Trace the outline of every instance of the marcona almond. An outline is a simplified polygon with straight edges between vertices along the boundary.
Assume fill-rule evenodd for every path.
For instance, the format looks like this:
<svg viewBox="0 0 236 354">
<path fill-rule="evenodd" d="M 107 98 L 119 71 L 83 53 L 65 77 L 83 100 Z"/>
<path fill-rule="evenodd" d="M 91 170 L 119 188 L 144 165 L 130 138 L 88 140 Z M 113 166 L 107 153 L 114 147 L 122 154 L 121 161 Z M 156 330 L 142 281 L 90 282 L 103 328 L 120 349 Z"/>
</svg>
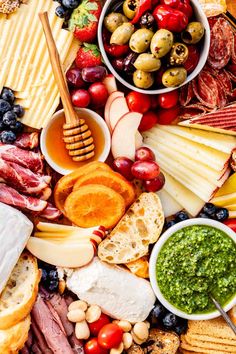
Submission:
<svg viewBox="0 0 236 354">
<path fill-rule="evenodd" d="M 119 346 L 117 348 L 113 348 L 110 350 L 110 354 L 121 354 L 123 352 L 124 348 L 124 344 L 121 342 Z"/>
<path fill-rule="evenodd" d="M 79 309 L 76 309 L 69 311 L 67 315 L 68 320 L 72 322 L 80 322 L 85 320 L 85 312 L 83 310 Z"/>
<path fill-rule="evenodd" d="M 117 325 L 125 332 L 130 332 L 132 328 L 132 326 L 129 321 L 123 320 L 121 320 L 117 322 Z"/>
<path fill-rule="evenodd" d="M 101 308 L 97 305 L 91 305 L 86 312 L 86 319 L 88 323 L 92 323 L 96 321 L 100 318 L 102 311 L 101 313 Z"/>
<path fill-rule="evenodd" d="M 143 322 L 138 322 L 134 325 L 133 329 L 133 333 L 141 340 L 145 340 L 143 341 L 147 340 L 149 333 L 147 324 Z"/>
<path fill-rule="evenodd" d="M 135 335 L 132 329 L 131 333 L 133 340 L 136 344 L 140 345 L 146 341 L 144 340 L 142 340 Z"/>
<path fill-rule="evenodd" d="M 78 300 L 73 302 L 69 305 L 68 309 L 69 311 L 77 309 L 80 309 L 85 312 L 87 310 L 88 306 L 86 302 L 81 300 Z"/>
<path fill-rule="evenodd" d="M 83 322 L 77 322 L 75 326 L 75 332 L 76 338 L 80 340 L 85 339 L 85 340 L 89 338 L 90 334 L 90 331 L 88 325 L 86 321 L 81 321 Z"/>
<path fill-rule="evenodd" d="M 126 333 L 123 334 L 123 339 L 124 349 L 129 349 L 131 346 L 133 342 L 133 339 L 131 334 L 126 332 Z"/>
</svg>

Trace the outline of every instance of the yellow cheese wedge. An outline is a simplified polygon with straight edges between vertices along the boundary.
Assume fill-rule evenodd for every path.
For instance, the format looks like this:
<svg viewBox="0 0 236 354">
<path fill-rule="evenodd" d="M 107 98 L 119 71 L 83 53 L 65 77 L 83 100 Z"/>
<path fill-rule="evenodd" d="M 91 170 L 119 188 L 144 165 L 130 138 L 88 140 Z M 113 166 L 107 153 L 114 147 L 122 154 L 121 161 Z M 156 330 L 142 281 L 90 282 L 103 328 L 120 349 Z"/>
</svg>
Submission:
<svg viewBox="0 0 236 354">
<path fill-rule="evenodd" d="M 214 197 L 224 196 L 225 195 L 233 193 L 236 193 L 236 173 L 233 173 L 224 184 L 217 192 Z"/>
<path fill-rule="evenodd" d="M 231 211 L 230 209 L 229 213 L 229 217 L 230 219 L 235 218 L 236 218 L 236 211 Z"/>
<path fill-rule="evenodd" d="M 233 204 L 229 205 L 225 205 L 225 208 L 231 211 L 236 211 L 236 204 Z"/>
<path fill-rule="evenodd" d="M 210 201 L 217 206 L 221 207 L 225 207 L 227 205 L 236 204 L 236 192 L 233 193 L 217 197 L 215 197 Z"/>
<path fill-rule="evenodd" d="M 93 259 L 94 255 L 94 248 L 90 241 L 88 242 L 73 244 L 68 243 L 58 244 L 45 240 L 35 237 L 30 237 L 26 247 L 31 253 L 39 259 L 43 261 L 56 266 L 72 268 L 82 267 L 88 263 Z"/>
<path fill-rule="evenodd" d="M 179 125 L 193 128 L 203 130 L 210 132 L 226 134 L 236 136 L 236 132 L 231 130 L 229 130 L 213 127 L 207 125 L 199 124 L 195 124 L 197 123 L 192 124 L 191 125 L 190 120 L 186 120 L 188 121 L 183 121 L 177 124 Z"/>
</svg>

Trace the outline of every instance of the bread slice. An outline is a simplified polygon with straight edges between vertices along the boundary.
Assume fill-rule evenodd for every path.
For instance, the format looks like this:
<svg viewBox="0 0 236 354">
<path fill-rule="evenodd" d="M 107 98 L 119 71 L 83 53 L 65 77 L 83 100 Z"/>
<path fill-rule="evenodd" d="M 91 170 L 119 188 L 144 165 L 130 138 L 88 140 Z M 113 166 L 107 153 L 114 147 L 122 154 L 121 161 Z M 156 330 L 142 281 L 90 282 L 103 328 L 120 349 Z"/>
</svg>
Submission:
<svg viewBox="0 0 236 354">
<path fill-rule="evenodd" d="M 122 264 L 131 262 L 136 260 L 148 253 L 149 244 L 155 243 L 160 236 L 164 223 L 164 215 L 159 197 L 154 193 L 142 193 L 136 201 L 131 206 L 127 212 L 110 234 L 105 240 L 101 242 L 98 248 L 98 255 L 100 259 L 109 263 Z"/>
<path fill-rule="evenodd" d="M 30 312 L 35 301 L 37 296 L 38 290 L 38 284 L 40 280 L 41 273 L 37 265 L 37 260 L 34 256 L 27 252 L 23 252 L 12 272 L 10 277 L 5 288 L 0 296 L 0 329 L 6 329 L 13 326 L 24 319 Z"/>
<path fill-rule="evenodd" d="M 154 328 L 150 330 L 150 331 L 147 343 L 148 342 L 152 343 L 154 340 L 154 343 L 149 345 L 147 348 L 147 352 L 154 354 L 175 354 L 177 351 L 179 347 L 180 343 L 178 335 L 173 332 L 162 331 L 162 330 L 155 328 Z"/>
<path fill-rule="evenodd" d="M 5 330 L 0 330 L 0 353 L 3 354 L 18 353 L 19 350 L 23 348 L 24 345 L 27 340 L 31 322 L 30 315 L 28 315 L 25 319 L 13 326 Z"/>
</svg>

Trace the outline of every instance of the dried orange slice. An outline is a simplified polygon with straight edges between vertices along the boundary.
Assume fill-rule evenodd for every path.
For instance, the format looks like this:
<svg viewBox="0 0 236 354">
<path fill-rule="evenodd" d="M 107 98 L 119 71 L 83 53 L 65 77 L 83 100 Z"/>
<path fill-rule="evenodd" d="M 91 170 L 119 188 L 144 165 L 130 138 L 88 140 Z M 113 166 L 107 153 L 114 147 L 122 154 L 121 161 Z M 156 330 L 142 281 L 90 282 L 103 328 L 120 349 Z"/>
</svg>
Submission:
<svg viewBox="0 0 236 354">
<path fill-rule="evenodd" d="M 135 194 L 133 186 L 127 181 L 118 173 L 117 173 L 110 171 L 100 170 L 102 171 L 93 171 L 79 178 L 76 182 L 73 188 L 73 192 L 77 190 L 82 186 L 90 184 L 97 184 L 106 186 L 114 190 L 118 193 L 124 198 L 126 206 L 127 207 L 133 203 L 135 198 Z"/>
<path fill-rule="evenodd" d="M 77 169 L 71 173 L 62 177 L 57 183 L 54 190 L 54 200 L 57 208 L 63 212 L 64 212 L 64 204 L 66 199 L 72 190 L 74 185 L 78 178 L 92 171 L 99 170 L 103 170 L 112 171 L 110 167 L 106 164 L 102 162 L 96 161 L 89 163 Z"/>
<path fill-rule="evenodd" d="M 108 229 L 114 227 L 120 219 L 125 213 L 125 202 L 122 196 L 116 192 L 112 189 L 102 185 L 92 184 L 90 185 L 82 186 L 79 190 L 72 192 L 67 198 L 64 206 L 67 218 L 71 221 L 78 226 L 86 228 L 92 227 L 97 225 L 101 225 Z"/>
</svg>

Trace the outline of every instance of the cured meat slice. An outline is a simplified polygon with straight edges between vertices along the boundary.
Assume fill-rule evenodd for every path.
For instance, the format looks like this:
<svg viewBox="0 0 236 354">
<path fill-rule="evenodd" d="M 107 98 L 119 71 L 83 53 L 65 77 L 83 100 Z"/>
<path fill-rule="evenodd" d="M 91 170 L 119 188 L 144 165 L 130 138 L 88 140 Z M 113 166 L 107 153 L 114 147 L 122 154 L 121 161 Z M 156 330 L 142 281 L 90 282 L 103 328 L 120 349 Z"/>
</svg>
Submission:
<svg viewBox="0 0 236 354">
<path fill-rule="evenodd" d="M 232 46 L 232 50 L 231 59 L 234 65 L 235 63 L 236 65 L 236 32 L 234 32 L 233 37 Z"/>
<path fill-rule="evenodd" d="M 52 354 L 54 353 L 48 348 L 47 344 L 43 335 L 37 326 L 37 325 L 33 319 L 31 324 L 32 330 L 34 334 L 34 336 L 37 342 L 38 346 L 43 353 Z"/>
<path fill-rule="evenodd" d="M 231 80 L 235 83 L 236 83 L 236 74 L 235 76 L 232 72 L 228 71 L 228 74 Z"/>
<path fill-rule="evenodd" d="M 10 186 L 16 188 L 20 192 L 28 194 L 36 194 L 40 192 L 47 187 L 50 182 L 51 178 L 50 176 L 41 176 L 37 175 L 32 171 L 17 164 L 12 162 L 8 162 L 0 158 L 0 180 L 7 183 Z"/>
<path fill-rule="evenodd" d="M 40 152 L 36 152 L 24 150 L 16 146 L 12 145 L 4 144 L 0 144 L 0 156 L 3 160 L 16 163 L 26 168 L 28 168 L 33 172 L 41 174 L 43 171 L 43 157 Z"/>
<path fill-rule="evenodd" d="M 194 93 L 193 91 L 192 84 L 191 82 L 185 85 L 181 88 L 180 93 L 179 100 L 181 105 L 183 106 L 187 106 L 194 97 Z"/>
<path fill-rule="evenodd" d="M 222 85 L 223 89 L 224 89 L 226 94 L 229 94 L 232 90 L 232 83 L 230 77 L 228 73 L 224 68 L 223 70 L 219 71 L 216 77 L 219 84 Z"/>
<path fill-rule="evenodd" d="M 218 107 L 221 108 L 222 108 L 227 104 L 226 91 L 224 87 L 220 81 L 216 80 L 216 84 L 218 89 L 217 104 Z"/>
<path fill-rule="evenodd" d="M 195 78 L 192 82 L 193 87 L 193 91 L 197 98 L 202 104 L 203 105 L 210 108 L 214 108 L 217 106 L 218 88 L 215 80 L 212 75 L 211 75 L 207 72 L 204 71 L 199 74 L 197 78 Z"/>
<path fill-rule="evenodd" d="M 29 196 L 22 195 L 12 188 L 3 183 L 0 183 L 0 202 L 13 206 L 14 206 L 23 210 L 31 212 L 38 213 L 42 212 L 46 207 L 47 206 L 47 202 L 33 197 Z"/>
<path fill-rule="evenodd" d="M 206 112 L 206 111 L 205 107 L 199 104 L 193 104 L 186 106 L 182 108 L 181 107 L 180 113 L 178 117 L 180 119 L 186 119 L 197 118 L 203 116 Z"/>
<path fill-rule="evenodd" d="M 54 206 L 50 203 L 47 203 L 47 206 L 40 215 L 40 216 L 49 220 L 54 220 L 58 218 L 62 215 L 61 211 L 59 210 Z"/>
<path fill-rule="evenodd" d="M 19 135 L 14 143 L 14 145 L 20 148 L 25 149 L 33 149 L 38 147 L 39 145 L 39 133 L 35 132 L 31 133 L 23 133 Z"/>
<path fill-rule="evenodd" d="M 46 201 L 47 200 L 49 199 L 52 194 L 52 189 L 49 187 L 47 187 L 44 189 L 38 194 L 37 195 L 38 198 Z"/>
</svg>

